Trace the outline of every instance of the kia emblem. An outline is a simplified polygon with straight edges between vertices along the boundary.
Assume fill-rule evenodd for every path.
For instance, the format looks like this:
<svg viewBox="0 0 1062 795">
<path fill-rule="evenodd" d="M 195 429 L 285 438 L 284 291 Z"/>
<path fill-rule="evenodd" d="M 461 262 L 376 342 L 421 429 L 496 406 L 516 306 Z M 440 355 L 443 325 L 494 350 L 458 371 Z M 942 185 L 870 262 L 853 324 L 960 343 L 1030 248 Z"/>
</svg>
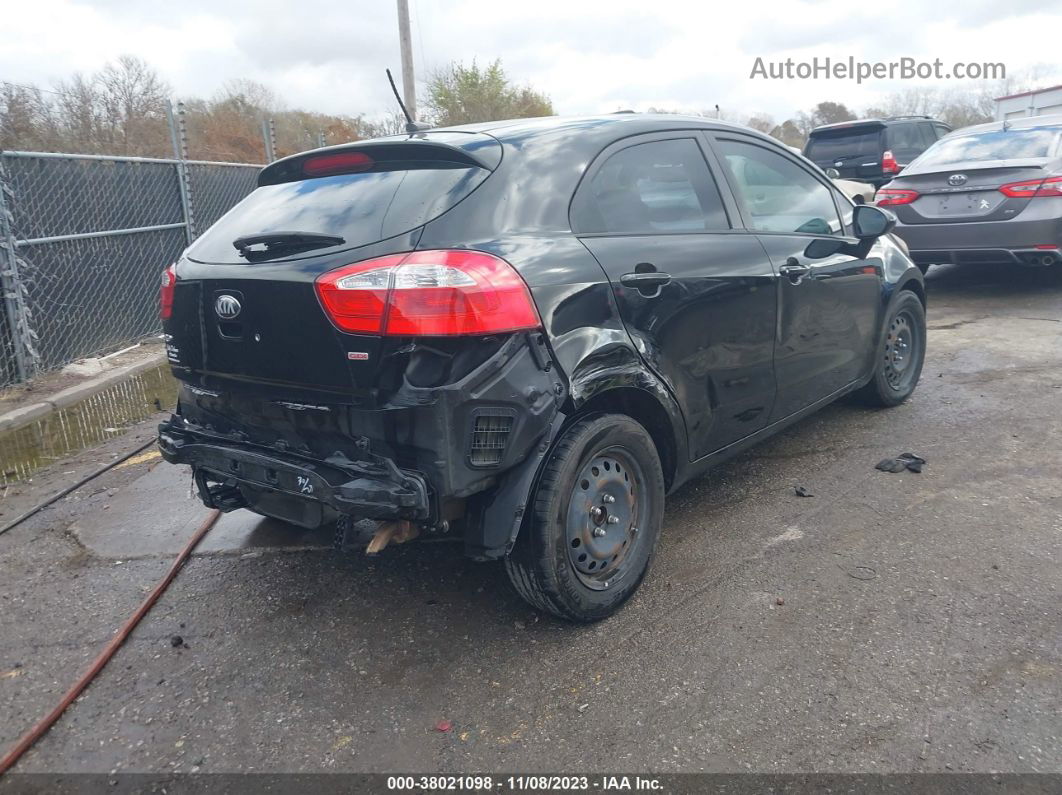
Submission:
<svg viewBox="0 0 1062 795">
<path fill-rule="evenodd" d="M 959 186 L 964 185 L 967 181 L 967 176 L 963 174 L 954 174 L 949 176 L 947 180 L 948 184 L 952 186 Z"/>
<path fill-rule="evenodd" d="M 217 297 L 214 305 L 215 311 L 219 318 L 226 320 L 232 320 L 239 316 L 242 308 L 240 302 L 235 296 L 228 294 L 222 294 Z"/>
</svg>

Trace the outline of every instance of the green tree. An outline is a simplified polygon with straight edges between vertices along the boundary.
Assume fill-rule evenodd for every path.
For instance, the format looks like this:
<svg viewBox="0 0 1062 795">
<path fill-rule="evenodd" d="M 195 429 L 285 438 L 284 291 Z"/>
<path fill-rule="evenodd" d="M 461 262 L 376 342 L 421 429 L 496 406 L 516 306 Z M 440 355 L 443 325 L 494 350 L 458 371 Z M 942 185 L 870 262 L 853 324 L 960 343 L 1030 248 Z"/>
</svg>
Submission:
<svg viewBox="0 0 1062 795">
<path fill-rule="evenodd" d="M 790 119 L 785 121 L 771 130 L 770 135 L 788 146 L 802 148 L 806 138 L 806 133 L 801 127 L 799 121 Z"/>
<path fill-rule="evenodd" d="M 811 116 L 812 126 L 816 126 L 854 120 L 858 117 L 848 109 L 844 104 L 830 101 L 825 101 L 817 104 L 812 111 Z"/>
<path fill-rule="evenodd" d="M 435 72 L 428 81 L 426 105 L 432 120 L 437 126 L 444 126 L 504 119 L 546 116 L 555 114 L 552 104 L 547 96 L 527 86 L 514 85 L 504 71 L 499 58 L 484 68 L 479 67 L 474 59 L 470 67 L 455 61 L 446 68 Z"/>
</svg>

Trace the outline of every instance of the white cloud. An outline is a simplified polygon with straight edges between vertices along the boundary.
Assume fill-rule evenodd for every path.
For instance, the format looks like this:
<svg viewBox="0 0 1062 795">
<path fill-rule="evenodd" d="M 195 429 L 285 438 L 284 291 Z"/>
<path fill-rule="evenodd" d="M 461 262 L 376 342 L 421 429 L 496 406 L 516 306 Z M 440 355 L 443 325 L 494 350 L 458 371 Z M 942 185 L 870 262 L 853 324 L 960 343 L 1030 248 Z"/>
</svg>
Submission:
<svg viewBox="0 0 1062 795">
<path fill-rule="evenodd" d="M 559 112 L 572 114 L 654 106 L 707 110 L 717 104 L 731 113 L 766 112 L 780 120 L 825 99 L 841 101 L 858 110 L 873 104 L 886 92 L 926 84 L 916 81 L 863 83 L 831 80 L 765 81 L 748 78 L 756 56 L 774 61 L 823 57 L 885 62 L 907 56 L 923 60 L 1004 62 L 1011 74 L 1042 60 L 1042 47 L 1009 45 L 1040 40 L 1042 31 L 1062 29 L 1062 10 L 1046 10 L 1038 0 L 1012 0 L 1008 3 L 972 0 L 945 9 L 907 0 L 870 5 L 843 0 L 761 0 L 755 3 L 654 2 L 542 0 L 532 3 L 484 3 L 479 0 L 412 0 L 414 55 L 421 75 L 454 59 L 488 61 L 500 56 L 511 76 L 550 94 Z M 47 84 L 76 70 L 90 71 L 126 52 L 151 62 L 180 95 L 211 95 L 228 79 L 244 77 L 266 83 L 291 107 L 352 114 L 390 111 L 391 100 L 382 69 L 399 66 L 395 8 L 392 2 L 335 3 L 331 0 L 187 0 L 178 4 L 149 4 L 132 0 L 37 0 L 7 4 L 0 36 L 0 79 Z"/>
</svg>

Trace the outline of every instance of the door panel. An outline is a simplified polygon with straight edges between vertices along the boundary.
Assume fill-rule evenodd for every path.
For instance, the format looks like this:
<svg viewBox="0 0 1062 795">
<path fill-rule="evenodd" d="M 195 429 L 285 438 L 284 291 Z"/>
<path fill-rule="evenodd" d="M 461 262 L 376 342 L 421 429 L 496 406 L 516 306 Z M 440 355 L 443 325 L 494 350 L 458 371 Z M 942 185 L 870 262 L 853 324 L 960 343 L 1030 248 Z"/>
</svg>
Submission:
<svg viewBox="0 0 1062 795">
<path fill-rule="evenodd" d="M 602 265 L 612 283 L 622 317 L 644 360 L 670 386 L 685 414 L 692 459 L 702 456 L 765 427 L 774 397 L 773 354 L 776 317 L 775 274 L 756 237 L 740 233 L 714 234 L 583 238 L 584 243 Z M 622 276 L 636 271 L 638 263 L 652 263 L 656 270 L 671 275 L 670 281 L 655 291 L 622 284 Z"/>
<path fill-rule="evenodd" d="M 737 212 L 727 192 L 725 200 L 707 164 L 699 137 L 684 132 L 641 136 L 612 145 L 598 156 L 576 193 L 572 206 L 572 227 L 603 268 L 612 285 L 624 323 L 645 362 L 669 385 L 685 416 L 691 458 L 701 457 L 765 426 L 774 398 L 773 352 L 776 317 L 776 274 L 761 244 L 752 234 L 731 230 L 730 216 Z"/>
<path fill-rule="evenodd" d="M 841 203 L 851 206 L 824 177 L 777 146 L 744 136 L 719 134 L 711 137 L 711 145 L 732 189 L 745 225 L 754 230 L 779 275 L 777 285 L 778 315 L 774 359 L 777 394 L 769 421 L 779 420 L 854 382 L 866 372 L 877 337 L 883 264 L 879 258 L 863 259 L 843 252 L 815 260 L 804 255 L 808 245 L 817 240 L 856 244 L 855 240 L 847 238 L 840 214 Z"/>
<path fill-rule="evenodd" d="M 814 261 L 803 255 L 810 240 L 807 236 L 759 235 L 760 240 L 779 269 L 793 263 L 808 267 L 807 275 L 791 278 L 784 276 L 779 279 L 779 318 L 774 363 L 778 392 L 770 420 L 779 420 L 850 384 L 866 372 L 878 332 L 883 264 L 880 259 L 859 259 L 842 253 Z"/>
</svg>

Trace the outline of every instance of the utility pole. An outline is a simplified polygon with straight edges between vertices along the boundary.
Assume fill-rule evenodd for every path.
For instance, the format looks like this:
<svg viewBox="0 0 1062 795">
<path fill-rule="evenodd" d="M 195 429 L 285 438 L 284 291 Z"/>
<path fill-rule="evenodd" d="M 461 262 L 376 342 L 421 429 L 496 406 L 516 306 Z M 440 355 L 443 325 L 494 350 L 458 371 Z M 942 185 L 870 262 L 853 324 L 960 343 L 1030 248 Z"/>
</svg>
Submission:
<svg viewBox="0 0 1062 795">
<path fill-rule="evenodd" d="M 415 87 L 408 0 L 397 0 L 397 5 L 401 54 L 403 93 L 403 99 L 410 117 L 417 120 Z"/>
</svg>

